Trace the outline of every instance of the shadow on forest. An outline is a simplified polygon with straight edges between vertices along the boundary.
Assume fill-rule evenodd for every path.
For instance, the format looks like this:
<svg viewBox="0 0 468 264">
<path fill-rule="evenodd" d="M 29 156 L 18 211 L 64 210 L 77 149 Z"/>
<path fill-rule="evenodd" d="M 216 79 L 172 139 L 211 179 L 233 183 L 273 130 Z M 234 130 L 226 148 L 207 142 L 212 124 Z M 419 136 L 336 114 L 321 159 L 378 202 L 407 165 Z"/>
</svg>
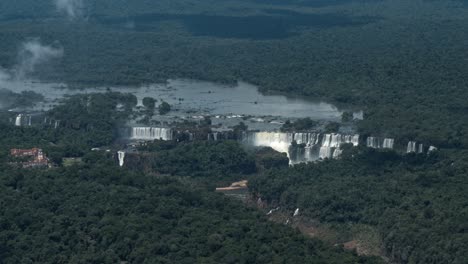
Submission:
<svg viewBox="0 0 468 264">
<path fill-rule="evenodd" d="M 341 14 L 308 14 L 285 10 L 277 9 L 263 9 L 265 15 L 247 16 L 243 17 L 212 15 L 205 15 L 201 14 L 189 15 L 163 14 L 146 14 L 128 17 L 112 18 L 101 17 L 96 19 L 102 24 L 123 29 L 138 31 L 156 31 L 161 21 L 177 20 L 182 22 L 193 35 L 198 36 L 209 36 L 223 38 L 230 38 L 253 39 L 259 40 L 264 39 L 280 39 L 290 37 L 299 34 L 299 30 L 307 28 L 319 28 L 344 27 L 364 25 L 377 21 L 380 18 L 372 17 L 353 17 Z"/>
<path fill-rule="evenodd" d="M 312 7 L 317 8 L 321 7 L 334 6 L 348 4 L 354 2 L 362 2 L 360 3 L 369 2 L 373 2 L 382 1 L 380 0 L 311 0 L 307 1 L 299 0 L 245 0 L 243 1 L 261 4 L 275 5 L 280 6 L 284 6 L 288 5 L 297 6 Z"/>
</svg>

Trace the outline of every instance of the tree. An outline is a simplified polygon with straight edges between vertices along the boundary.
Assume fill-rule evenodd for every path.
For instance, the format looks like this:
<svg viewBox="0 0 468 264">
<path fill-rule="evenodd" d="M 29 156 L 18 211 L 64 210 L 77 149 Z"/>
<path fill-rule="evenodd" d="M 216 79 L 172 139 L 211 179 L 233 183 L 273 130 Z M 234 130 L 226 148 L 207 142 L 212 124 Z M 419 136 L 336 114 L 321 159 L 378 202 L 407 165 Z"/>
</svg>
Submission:
<svg viewBox="0 0 468 264">
<path fill-rule="evenodd" d="M 353 120 L 353 113 L 351 112 L 343 112 L 342 117 L 342 121 L 345 122 L 349 122 Z"/>
<path fill-rule="evenodd" d="M 171 111 L 171 105 L 166 102 L 163 101 L 159 106 L 159 113 L 160 115 L 164 115 Z"/>
<path fill-rule="evenodd" d="M 340 124 L 336 122 L 332 122 L 328 124 L 327 124 L 325 128 L 326 133 L 334 133 L 338 132 L 340 125 Z"/>
<path fill-rule="evenodd" d="M 155 98 L 148 97 L 144 97 L 143 100 L 143 104 L 146 108 L 151 110 L 155 108 L 156 102 L 158 100 L 153 99 Z"/>
</svg>

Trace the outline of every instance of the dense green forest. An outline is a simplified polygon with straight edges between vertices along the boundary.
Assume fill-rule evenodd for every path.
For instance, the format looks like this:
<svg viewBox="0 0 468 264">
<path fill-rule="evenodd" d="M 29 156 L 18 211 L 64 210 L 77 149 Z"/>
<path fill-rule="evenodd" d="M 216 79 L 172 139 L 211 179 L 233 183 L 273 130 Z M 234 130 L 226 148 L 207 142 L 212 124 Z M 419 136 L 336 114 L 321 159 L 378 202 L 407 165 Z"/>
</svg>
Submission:
<svg viewBox="0 0 468 264">
<path fill-rule="evenodd" d="M 73 167 L 39 171 L 13 169 L 4 164 L 0 165 L 0 216 L 0 258 L 2 263 L 221 263 L 379 263 L 377 259 L 360 258 L 339 248 L 333 248 L 318 241 L 309 239 L 287 227 L 271 223 L 260 213 L 222 195 L 207 191 L 185 181 L 118 169 L 111 157 L 95 157 L 83 165 Z"/>
<path fill-rule="evenodd" d="M 349 223 L 366 224 L 375 227 L 382 237 L 383 247 L 386 254 L 398 263 L 465 263 L 468 258 L 466 248 L 468 244 L 467 223 L 468 216 L 466 191 L 468 187 L 468 179 L 467 175 L 468 161 L 466 151 L 448 151 L 433 153 L 429 156 L 412 154 L 403 157 L 391 152 L 382 152 L 365 148 L 352 149 L 345 151 L 341 160 L 330 160 L 314 164 L 298 165 L 288 169 L 268 171 L 252 179 L 249 183 L 250 190 L 272 205 L 293 210 L 299 207 L 306 216 L 326 223 L 345 224 Z"/>
</svg>

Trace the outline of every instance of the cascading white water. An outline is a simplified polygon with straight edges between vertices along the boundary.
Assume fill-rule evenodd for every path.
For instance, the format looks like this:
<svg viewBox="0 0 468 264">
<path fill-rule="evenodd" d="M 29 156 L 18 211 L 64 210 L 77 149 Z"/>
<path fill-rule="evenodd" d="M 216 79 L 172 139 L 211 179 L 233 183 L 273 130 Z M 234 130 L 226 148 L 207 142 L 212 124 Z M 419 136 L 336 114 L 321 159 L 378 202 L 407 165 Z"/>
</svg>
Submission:
<svg viewBox="0 0 468 264">
<path fill-rule="evenodd" d="M 331 158 L 333 155 L 333 149 L 327 146 L 323 147 L 321 147 L 319 151 L 319 157 L 320 159 Z"/>
<path fill-rule="evenodd" d="M 287 133 L 265 132 L 255 132 L 253 133 L 247 133 L 245 141 L 249 144 L 255 146 L 261 146 L 270 147 L 279 152 L 289 153 L 289 148 L 293 140 L 293 133 Z"/>
<path fill-rule="evenodd" d="M 15 122 L 15 126 L 22 126 L 22 122 L 23 114 L 18 114 L 20 115 L 17 115 Z"/>
<path fill-rule="evenodd" d="M 125 160 L 126 153 L 123 151 L 118 151 L 117 154 L 118 154 L 119 166 L 122 167 L 123 167 Z"/>
<path fill-rule="evenodd" d="M 143 99 L 141 98 L 137 98 L 137 105 L 135 106 L 140 107 L 144 107 L 143 103 Z"/>
<path fill-rule="evenodd" d="M 415 141 L 410 141 L 409 143 L 408 141 L 407 149 L 407 153 L 409 153 L 416 152 L 417 144 Z"/>
<path fill-rule="evenodd" d="M 393 149 L 394 145 L 394 139 L 389 138 L 385 138 L 383 142 L 383 144 L 382 148 L 391 149 Z"/>
<path fill-rule="evenodd" d="M 165 140 L 172 140 L 173 136 L 172 130 L 168 128 L 145 127 L 144 127 L 131 127 L 130 139 L 139 140 L 154 140 L 158 139 Z"/>
<path fill-rule="evenodd" d="M 344 138 L 344 143 L 350 144 L 350 143 L 354 145 L 352 146 L 356 146 L 355 147 L 359 145 L 359 141 L 360 137 L 359 135 L 345 135 Z"/>
<path fill-rule="evenodd" d="M 250 145 L 257 146 L 265 146 L 270 147 L 279 152 L 287 153 L 289 157 L 296 160 L 290 160 L 292 164 L 304 162 L 310 162 L 327 158 L 338 158 L 343 152 L 341 148 L 342 144 L 353 144 L 354 147 L 359 145 L 360 135 L 354 135 L 328 134 L 306 133 L 287 133 L 265 132 L 248 132 L 243 134 L 243 141 Z M 366 146 L 371 148 L 382 149 L 394 149 L 396 141 L 392 138 L 386 138 L 368 137 L 366 140 Z M 424 153 L 424 146 L 414 141 L 409 141 L 407 148 L 407 153 L 415 152 L 420 153 Z M 290 153 L 293 141 L 300 145 L 305 145 L 302 152 L 298 149 Z M 431 145 L 429 152 L 438 149 Z"/>
<path fill-rule="evenodd" d="M 312 133 L 294 133 L 294 139 L 298 145 L 299 144 L 314 145 L 318 144 L 320 134 Z"/>
<path fill-rule="evenodd" d="M 432 146 L 430 146 L 428 150 L 429 153 L 433 151 L 436 151 L 438 149 L 436 147 Z"/>
<path fill-rule="evenodd" d="M 243 141 L 252 146 L 265 146 L 270 147 L 279 152 L 283 152 L 288 154 L 288 157 L 293 157 L 297 160 L 292 160 L 291 163 L 309 162 L 321 159 L 337 157 L 342 154 L 342 151 L 338 151 L 342 144 L 353 144 L 353 146 L 359 146 L 359 135 L 324 134 L 323 135 L 315 133 L 288 133 L 266 132 L 248 132 L 243 135 Z M 305 145 L 304 151 L 295 150 L 298 152 L 290 153 L 293 141 L 300 145 Z"/>
<path fill-rule="evenodd" d="M 386 149 L 393 149 L 394 147 L 394 139 L 390 138 L 385 138 L 382 140 L 381 138 L 373 137 L 368 137 L 366 141 L 366 146 L 370 148 L 381 149 L 381 148 Z"/>
<path fill-rule="evenodd" d="M 378 138 L 374 137 L 368 137 L 366 141 L 366 146 L 370 148 L 380 148 L 379 142 Z"/>
<path fill-rule="evenodd" d="M 419 144 L 418 147 L 418 153 L 423 153 L 424 152 L 424 148 L 423 144 Z"/>
<path fill-rule="evenodd" d="M 333 158 L 335 158 L 335 159 L 340 157 L 343 152 L 343 150 L 338 148 L 334 150 L 333 154 Z"/>
<path fill-rule="evenodd" d="M 331 134 L 325 134 L 322 140 L 322 146 L 321 144 L 322 149 L 324 147 L 330 147 L 331 143 L 332 134 L 331 136 Z"/>
</svg>

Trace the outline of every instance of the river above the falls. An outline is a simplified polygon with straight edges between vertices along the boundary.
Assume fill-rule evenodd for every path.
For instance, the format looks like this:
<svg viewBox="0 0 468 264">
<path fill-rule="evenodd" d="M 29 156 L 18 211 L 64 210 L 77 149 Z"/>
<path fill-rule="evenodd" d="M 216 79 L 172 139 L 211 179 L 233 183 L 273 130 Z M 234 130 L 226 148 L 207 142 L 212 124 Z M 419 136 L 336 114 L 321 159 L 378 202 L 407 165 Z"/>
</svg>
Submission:
<svg viewBox="0 0 468 264">
<path fill-rule="evenodd" d="M 259 92 L 257 86 L 244 82 L 239 82 L 235 85 L 226 85 L 210 82 L 181 79 L 173 79 L 164 84 L 154 84 L 135 87 L 104 87 L 81 89 L 68 89 L 66 85 L 60 84 L 25 81 L 15 81 L 7 83 L 1 88 L 6 88 L 16 92 L 31 90 L 43 94 L 49 101 L 60 98 L 67 94 L 104 92 L 109 88 L 113 91 L 124 92 L 135 94 L 140 100 L 144 97 L 151 97 L 168 102 L 179 110 L 186 111 L 195 111 L 199 113 L 224 115 L 233 114 L 259 116 L 277 116 L 295 118 L 303 118 L 307 117 L 320 120 L 335 120 L 341 117 L 342 111 L 333 105 L 322 101 L 313 101 L 298 97 L 289 97 L 282 95 L 265 95 Z"/>
<path fill-rule="evenodd" d="M 109 90 L 133 94 L 137 97 L 140 107 L 144 97 L 151 97 L 158 100 L 158 104 L 164 101 L 172 105 L 172 110 L 167 116 L 154 116 L 155 120 L 165 123 L 169 123 L 177 119 L 193 119 L 209 116 L 224 120 L 225 125 L 234 125 L 249 117 L 251 122 L 256 124 L 255 129 L 274 129 L 286 120 L 309 117 L 314 120 L 331 121 L 337 121 L 341 119 L 342 111 L 332 104 L 321 101 L 314 101 L 303 98 L 280 95 L 267 95 L 260 93 L 257 86 L 244 82 L 239 82 L 235 85 L 225 85 L 217 83 L 183 79 L 172 79 L 162 84 L 154 84 L 135 87 L 97 87 L 82 89 L 69 89 L 65 84 L 58 84 L 28 81 L 13 81 L 3 84 L 4 88 L 17 92 L 32 90 L 45 96 L 46 102 L 37 105 L 33 110 L 48 110 L 66 95 L 102 92 Z M 362 113 L 357 113 L 356 117 L 362 116 Z"/>
</svg>

